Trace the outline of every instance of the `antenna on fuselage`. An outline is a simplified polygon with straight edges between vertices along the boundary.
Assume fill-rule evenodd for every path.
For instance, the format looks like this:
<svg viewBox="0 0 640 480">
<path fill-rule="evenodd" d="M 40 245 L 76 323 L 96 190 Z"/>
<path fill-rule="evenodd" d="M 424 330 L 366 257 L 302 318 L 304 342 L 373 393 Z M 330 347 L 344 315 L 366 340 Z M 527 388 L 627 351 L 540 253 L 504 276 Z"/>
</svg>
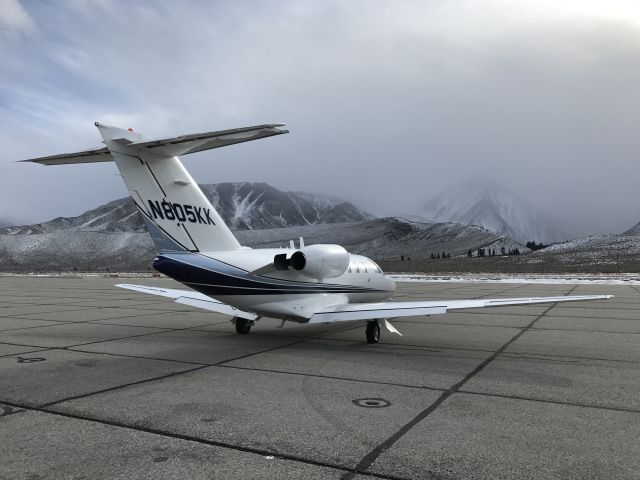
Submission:
<svg viewBox="0 0 640 480">
<path fill-rule="evenodd" d="M 299 237 L 299 248 L 301 249 L 305 247 L 303 246 L 305 246 L 303 237 L 301 237 L 303 236 Z"/>
<path fill-rule="evenodd" d="M 291 249 L 295 249 L 295 244 L 293 239 L 290 240 L 289 248 Z"/>
</svg>

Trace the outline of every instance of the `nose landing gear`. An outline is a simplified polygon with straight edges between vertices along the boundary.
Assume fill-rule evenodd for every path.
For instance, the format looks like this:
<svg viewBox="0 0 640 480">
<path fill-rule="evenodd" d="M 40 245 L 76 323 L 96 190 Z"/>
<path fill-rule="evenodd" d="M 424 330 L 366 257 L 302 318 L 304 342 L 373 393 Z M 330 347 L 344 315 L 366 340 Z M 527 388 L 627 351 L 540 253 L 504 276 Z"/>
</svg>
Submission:
<svg viewBox="0 0 640 480">
<path fill-rule="evenodd" d="M 379 342 L 380 336 L 380 325 L 379 320 L 373 320 L 367 322 L 366 333 L 366 338 L 368 343 L 374 344 Z"/>
</svg>

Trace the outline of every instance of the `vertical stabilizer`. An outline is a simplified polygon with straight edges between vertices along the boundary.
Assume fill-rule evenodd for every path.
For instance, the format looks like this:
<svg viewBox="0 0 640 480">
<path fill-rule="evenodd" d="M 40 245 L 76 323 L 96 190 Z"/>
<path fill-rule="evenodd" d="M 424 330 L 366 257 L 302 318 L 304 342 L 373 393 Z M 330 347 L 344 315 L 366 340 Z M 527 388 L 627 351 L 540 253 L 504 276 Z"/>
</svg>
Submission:
<svg viewBox="0 0 640 480">
<path fill-rule="evenodd" d="M 242 247 L 177 157 L 172 155 L 172 151 L 158 148 L 151 149 L 144 146 L 148 139 L 133 131 L 118 128 L 96 123 L 105 143 L 111 154 L 136 205 L 143 216 L 150 233 L 159 250 L 217 251 L 237 250 Z"/>
</svg>

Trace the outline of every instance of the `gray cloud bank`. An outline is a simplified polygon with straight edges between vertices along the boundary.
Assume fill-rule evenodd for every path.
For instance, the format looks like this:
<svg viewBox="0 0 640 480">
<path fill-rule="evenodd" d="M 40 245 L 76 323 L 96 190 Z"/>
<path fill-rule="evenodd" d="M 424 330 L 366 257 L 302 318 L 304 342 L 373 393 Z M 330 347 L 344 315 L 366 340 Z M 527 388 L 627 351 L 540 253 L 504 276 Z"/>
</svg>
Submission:
<svg viewBox="0 0 640 480">
<path fill-rule="evenodd" d="M 416 212 L 429 197 L 468 176 L 481 175 L 516 191 L 540 207 L 576 222 L 586 231 L 622 231 L 640 219 L 640 163 L 637 159 L 640 118 L 636 93 L 640 80 L 640 11 L 630 2 L 607 2 L 607 10 L 590 1 L 553 2 L 440 0 L 411 2 L 339 1 L 148 2 L 86 1 L 19 4 L 4 0 L 0 16 L 0 134 L 3 150 L 0 162 L 0 214 L 32 220 L 75 214 L 126 193 L 113 164 L 49 168 L 11 163 L 15 160 L 99 146 L 94 120 L 134 128 L 155 137 L 272 122 L 286 122 L 292 134 L 187 157 L 185 162 L 199 182 L 264 181 L 282 189 L 303 190 L 343 197 L 377 214 Z"/>
</svg>

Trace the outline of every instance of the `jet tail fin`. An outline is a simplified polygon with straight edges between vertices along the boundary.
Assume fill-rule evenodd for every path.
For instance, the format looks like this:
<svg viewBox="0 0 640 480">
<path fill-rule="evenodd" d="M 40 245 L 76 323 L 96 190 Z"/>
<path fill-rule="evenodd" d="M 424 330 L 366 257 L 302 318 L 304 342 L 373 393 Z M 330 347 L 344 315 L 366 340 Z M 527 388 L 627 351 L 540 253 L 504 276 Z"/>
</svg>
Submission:
<svg viewBox="0 0 640 480">
<path fill-rule="evenodd" d="M 238 250 L 241 246 L 231 231 L 177 157 L 180 154 L 187 154 L 287 133 L 288 131 L 279 129 L 280 124 L 269 124 L 153 140 L 133 131 L 95 122 L 107 147 L 99 149 L 32 159 L 26 161 L 48 165 L 55 165 L 111 161 L 115 162 L 135 204 L 141 213 L 153 240 L 158 250 L 183 250 L 208 252 Z"/>
</svg>

